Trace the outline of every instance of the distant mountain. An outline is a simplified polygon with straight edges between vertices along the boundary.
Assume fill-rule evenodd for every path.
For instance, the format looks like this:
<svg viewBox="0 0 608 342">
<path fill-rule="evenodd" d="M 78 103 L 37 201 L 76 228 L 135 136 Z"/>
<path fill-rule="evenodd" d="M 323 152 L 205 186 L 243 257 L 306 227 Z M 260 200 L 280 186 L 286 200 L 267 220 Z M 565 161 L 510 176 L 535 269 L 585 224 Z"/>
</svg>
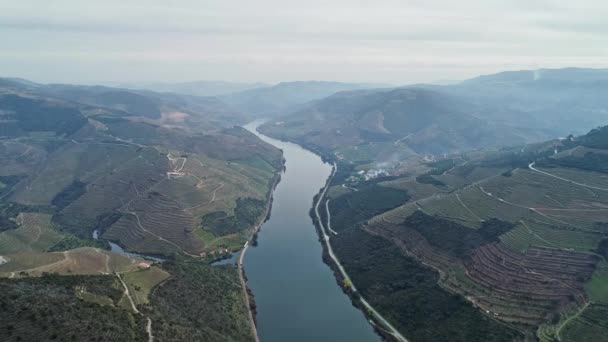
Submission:
<svg viewBox="0 0 608 342">
<path fill-rule="evenodd" d="M 349 154 L 376 160 L 383 157 L 406 153 L 435 154 L 458 152 L 470 149 L 494 147 L 540 141 L 570 134 L 578 134 L 608 122 L 608 70 L 571 68 L 555 70 L 548 69 L 508 72 L 492 75 L 482 76 L 452 85 L 418 85 L 392 89 L 359 90 L 339 93 L 307 104 L 288 116 L 268 123 L 260 128 L 266 133 L 284 139 L 296 141 L 328 156 L 350 150 Z"/>
<path fill-rule="evenodd" d="M 229 107 L 216 97 L 207 97 L 169 93 L 160 93 L 144 90 L 135 90 L 102 86 L 94 86 L 55 84 L 46 85 L 18 79 L 0 78 L 0 91 L 19 93 L 23 93 L 72 102 L 112 111 L 123 116 L 136 116 L 155 124 L 178 127 L 195 131 L 209 131 L 243 124 L 250 121 L 249 117 Z"/>
<path fill-rule="evenodd" d="M 253 114 L 259 117 L 266 116 L 268 117 L 284 115 L 298 108 L 307 102 L 323 98 L 338 92 L 350 90 L 386 87 L 386 85 L 375 84 L 353 83 L 330 82 L 324 81 L 299 81 L 295 82 L 284 82 L 273 86 L 254 89 L 227 95 L 220 98 L 236 109 Z"/>
<path fill-rule="evenodd" d="M 570 133 L 581 134 L 594 127 L 607 124 L 608 115 L 608 99 L 605 95 L 608 90 L 608 69 L 593 69 L 568 68 L 564 69 L 543 69 L 505 72 L 477 77 L 455 85 L 445 86 L 429 86 L 431 88 L 473 103 L 477 106 L 474 115 L 506 124 L 548 129 L 560 135 Z"/>
<path fill-rule="evenodd" d="M 260 83 L 243 83 L 220 81 L 194 81 L 192 82 L 170 83 L 155 83 L 129 84 L 119 85 L 122 87 L 132 89 L 144 89 L 159 92 L 167 92 L 190 95 L 201 96 L 217 96 L 270 86 L 268 84 Z"/>
<path fill-rule="evenodd" d="M 391 90 L 372 90 L 343 92 L 312 103 L 301 110 L 283 119 L 278 119 L 261 127 L 262 132 L 284 139 L 297 141 L 329 156 L 339 150 L 351 148 L 355 146 L 373 144 L 398 153 L 405 148 L 419 154 L 438 154 L 455 152 L 483 147 L 496 146 L 532 140 L 545 135 L 541 132 L 509 127 L 472 115 L 474 106 L 469 103 L 434 90 L 419 88 L 404 88 Z M 368 156 L 370 160 L 380 157 L 373 153 Z"/>
</svg>

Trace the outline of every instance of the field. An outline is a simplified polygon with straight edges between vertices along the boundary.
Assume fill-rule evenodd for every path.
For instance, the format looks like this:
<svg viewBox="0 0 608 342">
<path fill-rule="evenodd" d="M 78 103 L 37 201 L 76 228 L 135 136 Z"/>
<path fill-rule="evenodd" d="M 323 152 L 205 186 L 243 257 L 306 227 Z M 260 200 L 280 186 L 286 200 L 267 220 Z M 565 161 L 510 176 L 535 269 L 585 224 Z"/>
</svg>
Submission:
<svg viewBox="0 0 608 342">
<path fill-rule="evenodd" d="M 95 248 L 87 247 L 83 247 L 68 251 L 44 253 L 38 252 L 18 252 L 14 254 L 5 255 L 6 263 L 0 265 L 0 276 L 8 277 L 39 276 L 48 273 L 65 274 L 107 274 L 137 269 L 137 264 L 144 260 L 140 258 L 130 257 Z"/>
<path fill-rule="evenodd" d="M 0 233 L 0 255 L 4 255 L 26 251 L 45 251 L 61 241 L 64 238 L 62 234 L 53 229 L 50 221 L 52 217 L 48 214 L 36 213 L 21 213 L 17 219 L 18 228 L 12 230 L 8 230 Z"/>
<path fill-rule="evenodd" d="M 156 266 L 146 269 L 137 270 L 130 272 L 126 272 L 121 276 L 127 285 L 134 300 L 136 305 L 149 304 L 149 296 L 154 287 L 171 276 L 170 274 L 161 268 Z"/>
</svg>

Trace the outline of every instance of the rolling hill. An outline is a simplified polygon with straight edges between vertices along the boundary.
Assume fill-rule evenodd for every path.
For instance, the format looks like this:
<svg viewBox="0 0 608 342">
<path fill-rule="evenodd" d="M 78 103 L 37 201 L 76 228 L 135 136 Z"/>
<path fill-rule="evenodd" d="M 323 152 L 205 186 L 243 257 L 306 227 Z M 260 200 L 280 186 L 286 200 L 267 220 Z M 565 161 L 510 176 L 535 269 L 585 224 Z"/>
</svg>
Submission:
<svg viewBox="0 0 608 342">
<path fill-rule="evenodd" d="M 367 160 L 380 162 L 403 159 L 416 154 L 427 154 L 438 155 L 480 148 L 494 148 L 502 146 L 536 142 L 570 134 L 579 134 L 604 123 L 608 106 L 604 95 L 608 81 L 608 73 L 603 70 L 587 69 L 544 70 L 511 72 L 479 77 L 450 86 L 418 85 L 392 89 L 360 90 L 341 92 L 319 100 L 311 102 L 285 117 L 278 118 L 261 127 L 261 131 L 272 136 L 300 143 L 322 154 L 328 159 Z"/>
<path fill-rule="evenodd" d="M 332 179 L 326 200 L 329 216 L 324 213 L 322 217 L 335 231 L 330 240 L 334 251 L 362 296 L 407 337 L 416 340 L 486 341 L 520 340 L 561 341 L 605 340 L 608 335 L 604 314 L 608 303 L 605 289 L 608 284 L 606 258 L 608 210 L 608 126 L 589 131 L 586 135 L 492 151 L 475 151 L 452 155 L 430 162 L 420 158 L 419 165 L 407 164 L 394 175 L 363 179 L 356 170 L 365 164 L 353 165 L 341 160 L 337 165 L 340 172 Z"/>
<path fill-rule="evenodd" d="M 156 336 L 164 341 L 181 341 L 194 337 L 204 341 L 253 340 L 248 312 L 250 303 L 245 301 L 236 265 L 210 266 L 211 262 L 241 248 L 252 236 L 256 225 L 264 219 L 272 190 L 283 167 L 282 152 L 235 124 L 244 122 L 247 118 L 229 109 L 218 99 L 100 87 L 64 85 L 43 85 L 19 79 L 1 79 L 0 84 L 0 303 L 3 309 L 0 339 L 10 341 L 33 340 L 79 340 L 140 341 Z M 197 300 L 185 299 L 185 289 Z M 117 246 L 139 255 L 124 253 Z"/>
<path fill-rule="evenodd" d="M 258 118 L 266 118 L 279 116 L 283 116 L 299 108 L 306 103 L 315 100 L 323 98 L 338 92 L 350 90 L 383 87 L 384 85 L 349 83 L 321 81 L 297 81 L 295 82 L 284 82 L 271 86 L 264 87 L 228 94 L 221 96 L 222 100 L 236 109 L 253 115 Z"/>
<path fill-rule="evenodd" d="M 220 129 L 243 124 L 249 122 L 251 118 L 230 108 L 216 97 L 169 93 L 162 93 L 145 90 L 134 90 L 122 88 L 114 88 L 102 86 L 90 86 L 59 84 L 42 84 L 20 79 L 6 79 L 0 79 L 0 88 L 5 92 L 25 93 L 67 102 L 80 106 L 85 113 L 96 114 L 103 110 L 111 112 L 115 116 L 136 117 L 140 120 L 159 125 L 179 127 L 183 129 L 192 129 L 193 134 Z"/>
<path fill-rule="evenodd" d="M 132 84 L 121 85 L 120 87 L 132 89 L 145 89 L 157 92 L 165 92 L 190 95 L 199 96 L 218 96 L 240 92 L 268 86 L 268 84 L 260 83 L 248 83 L 217 81 L 193 81 L 191 82 L 167 83 L 154 83 Z"/>
</svg>

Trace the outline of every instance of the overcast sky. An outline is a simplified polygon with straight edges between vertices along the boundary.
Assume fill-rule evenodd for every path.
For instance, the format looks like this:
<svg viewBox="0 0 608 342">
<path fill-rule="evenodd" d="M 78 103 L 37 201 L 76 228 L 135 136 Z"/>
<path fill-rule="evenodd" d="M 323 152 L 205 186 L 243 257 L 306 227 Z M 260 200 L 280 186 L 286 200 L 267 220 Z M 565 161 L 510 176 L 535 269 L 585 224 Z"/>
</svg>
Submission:
<svg viewBox="0 0 608 342">
<path fill-rule="evenodd" d="M 328 80 L 384 82 L 401 84 L 425 81 L 463 79 L 474 75 L 507 70 L 573 66 L 588 67 L 608 67 L 608 0 L 444 0 L 304 0 L 217 0 L 110 0 L 98 1 L 76 0 L 0 0 L 0 75 L 22 77 L 44 82 L 85 83 L 214 80 L 275 82 L 293 80 Z"/>
</svg>

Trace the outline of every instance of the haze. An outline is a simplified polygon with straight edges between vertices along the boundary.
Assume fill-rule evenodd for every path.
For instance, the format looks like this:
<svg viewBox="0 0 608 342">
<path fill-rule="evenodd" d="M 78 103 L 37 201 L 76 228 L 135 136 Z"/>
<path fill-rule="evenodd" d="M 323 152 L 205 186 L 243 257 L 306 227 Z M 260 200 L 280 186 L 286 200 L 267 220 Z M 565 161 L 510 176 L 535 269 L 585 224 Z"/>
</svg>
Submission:
<svg viewBox="0 0 608 342">
<path fill-rule="evenodd" d="M 328 1 L 314 0 L 297 2 L 273 0 L 245 1 L 182 1 L 170 4 L 164 1 L 23 1 L 1 0 L 0 5 L 0 75 L 17 76 L 43 82 L 93 83 L 116 82 L 169 82 L 217 79 L 246 82 L 275 82 L 287 80 L 324 80 L 405 83 L 463 79 L 475 75 L 507 70 L 568 67 L 608 67 L 608 3 L 604 1 L 565 1 L 515 0 L 506 2 L 493 0 L 433 1 L 348 0 Z"/>
</svg>

